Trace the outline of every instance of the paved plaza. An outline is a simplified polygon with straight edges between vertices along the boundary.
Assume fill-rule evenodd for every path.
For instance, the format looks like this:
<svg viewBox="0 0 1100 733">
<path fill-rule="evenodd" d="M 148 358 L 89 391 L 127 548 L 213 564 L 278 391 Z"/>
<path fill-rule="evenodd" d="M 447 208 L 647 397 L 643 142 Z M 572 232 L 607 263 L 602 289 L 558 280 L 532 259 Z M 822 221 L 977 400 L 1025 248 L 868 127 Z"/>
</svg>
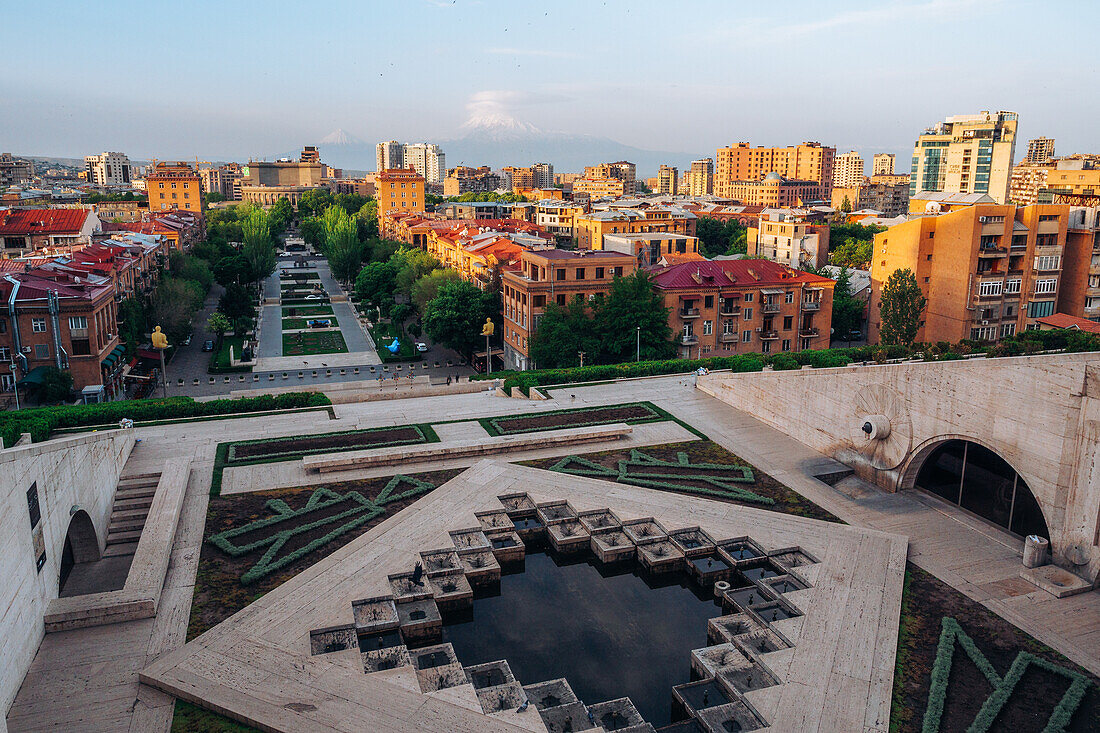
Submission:
<svg viewBox="0 0 1100 733">
<path fill-rule="evenodd" d="M 423 423 L 649 400 L 709 436 L 714 441 L 849 524 L 851 528 L 836 527 L 837 549 L 832 536 L 814 535 L 815 522 L 769 513 L 777 542 L 813 546 L 838 573 L 837 586 L 816 590 L 827 606 L 852 607 L 838 596 L 859 585 L 857 578 L 877 578 L 880 600 L 894 592 L 887 586 L 892 573 L 900 573 L 894 537 L 907 537 L 909 560 L 1094 673 L 1100 673 L 1100 596 L 1095 592 L 1059 599 L 1019 579 L 1022 542 L 1019 539 L 918 491 L 885 493 L 852 477 L 833 487 L 813 477 L 844 466 L 694 388 L 694 379 L 682 375 L 553 390 L 554 399 L 542 402 L 500 397 L 487 392 L 348 404 L 302 413 L 138 428 L 127 474 L 160 470 L 166 459 L 182 455 L 194 460 L 166 581 L 156 618 L 46 636 L 8 717 L 9 730 L 168 731 L 173 709 L 172 697 L 138 683 L 138 672 L 148 667 L 164 686 L 223 695 L 217 699 L 250 709 L 254 702 L 232 695 L 232 686 L 265 691 L 268 699 L 256 709 L 281 725 L 291 713 L 341 731 L 339 716 L 351 709 L 339 700 L 366 694 L 369 685 L 359 663 L 318 661 L 303 646 L 310 630 L 344 622 L 345 602 L 377 591 L 385 573 L 340 572 L 340 564 L 352 556 L 377 560 L 380 568 L 411 566 L 416 551 L 446 545 L 448 530 L 471 525 L 473 511 L 488 507 L 506 484 L 544 499 L 560 496 L 585 507 L 593 503 L 574 488 L 598 483 L 493 463 L 478 465 L 483 480 L 456 480 L 452 490 L 436 490 L 264 598 L 263 606 L 244 611 L 211 637 L 211 657 L 183 647 L 202 541 L 216 444 L 230 441 Z M 863 730 L 885 730 L 892 666 L 889 638 L 896 641 L 896 613 L 876 605 L 863 624 L 843 625 L 844 614 L 808 613 L 799 633 L 821 640 L 839 634 L 850 646 L 821 647 L 821 657 L 788 651 L 789 682 L 761 696 L 761 706 L 785 716 L 779 700 L 809 700 L 822 686 L 796 680 L 811 680 L 835 663 L 848 676 L 834 687 L 835 700 L 790 704 L 793 714 L 833 715 L 835 721 L 852 721 L 852 710 L 869 711 Z M 474 701 L 451 690 L 425 696 L 397 678 L 368 694 L 395 700 L 390 729 L 416 729 L 407 725 L 411 711 L 425 712 L 422 729 L 520 730 L 521 715 L 489 722 Z M 613 484 L 601 489 L 604 503 L 618 505 L 629 516 L 667 515 L 670 527 L 754 518 L 756 510 Z M 225 486 L 231 493 L 299 483 L 299 467 L 269 463 L 226 470 Z M 290 704 L 306 693 L 288 669 L 306 676 L 326 690 L 300 701 L 318 710 L 301 712 Z M 672 434 L 645 437 L 647 430 L 673 430 L 671 422 L 635 426 L 634 439 L 678 439 Z M 440 439 L 470 438 L 476 422 L 440 432 Z M 410 519 L 429 507 L 449 517 L 435 524 Z M 867 557 L 844 542 L 870 542 L 882 545 Z M 324 594 L 309 585 L 323 572 L 335 579 Z M 243 622 L 260 616 L 277 623 L 269 632 Z M 883 560 L 855 575 L 852 562 Z M 314 610 L 296 620 L 305 600 Z M 878 625 L 893 613 L 894 627 Z M 868 628 L 879 629 L 872 637 L 858 637 Z M 863 674 L 868 663 L 880 676 Z M 522 455 L 504 457 L 505 462 L 524 459 Z"/>
</svg>

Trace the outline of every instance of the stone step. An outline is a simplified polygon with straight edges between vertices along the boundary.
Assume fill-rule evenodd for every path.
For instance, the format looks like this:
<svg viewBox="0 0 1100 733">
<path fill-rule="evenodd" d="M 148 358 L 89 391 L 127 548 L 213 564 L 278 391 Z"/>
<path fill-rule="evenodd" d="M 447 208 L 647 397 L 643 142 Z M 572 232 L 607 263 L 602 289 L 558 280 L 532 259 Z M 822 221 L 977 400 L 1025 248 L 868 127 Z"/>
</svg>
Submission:
<svg viewBox="0 0 1100 733">
<path fill-rule="evenodd" d="M 120 476 L 120 482 L 125 481 L 153 479 L 158 480 L 162 472 L 149 472 L 147 473 L 140 473 L 124 475 Z"/>
<path fill-rule="evenodd" d="M 130 530 L 132 531 L 113 532 L 109 531 L 106 541 L 106 545 L 109 546 L 129 542 L 137 542 L 142 534 L 141 530 Z"/>
<path fill-rule="evenodd" d="M 118 485 L 123 487 L 146 486 L 155 486 L 159 481 L 159 475 L 151 475 L 153 476 L 141 477 L 119 477 Z"/>
<path fill-rule="evenodd" d="M 145 517 L 118 520 L 112 517 L 108 530 L 109 534 L 136 530 L 139 531 L 145 526 Z"/>
<path fill-rule="evenodd" d="M 116 499 L 126 499 L 152 497 L 156 491 L 156 485 L 148 487 L 124 488 L 120 488 L 116 490 Z"/>
<path fill-rule="evenodd" d="M 138 542 L 125 542 L 106 547 L 101 556 L 104 557 L 115 557 L 133 555 L 136 553 Z"/>
<path fill-rule="evenodd" d="M 143 520 L 148 516 L 148 506 L 142 507 L 128 509 L 123 509 L 115 508 L 110 517 L 111 521 L 120 520 L 140 519 Z"/>
<path fill-rule="evenodd" d="M 113 506 L 113 511 L 128 510 L 144 510 L 147 512 L 153 501 L 153 497 L 144 497 L 133 499 L 116 499 Z"/>
</svg>

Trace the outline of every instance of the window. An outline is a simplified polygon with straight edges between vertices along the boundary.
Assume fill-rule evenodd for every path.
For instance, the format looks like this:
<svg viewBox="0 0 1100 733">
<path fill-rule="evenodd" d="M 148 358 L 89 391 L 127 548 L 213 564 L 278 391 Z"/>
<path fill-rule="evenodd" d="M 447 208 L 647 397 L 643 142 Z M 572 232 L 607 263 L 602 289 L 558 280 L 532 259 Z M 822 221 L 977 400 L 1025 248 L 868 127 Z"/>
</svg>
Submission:
<svg viewBox="0 0 1100 733">
<path fill-rule="evenodd" d="M 752 336 L 752 330 L 743 330 L 741 336 L 741 341 L 744 343 L 750 343 Z"/>
<path fill-rule="evenodd" d="M 725 335 L 736 334 L 734 321 L 730 320 L 724 320 L 722 326 L 722 333 Z"/>
<path fill-rule="evenodd" d="M 564 281 L 566 278 L 566 271 L 563 267 L 555 270 L 555 279 L 559 281 Z"/>
<path fill-rule="evenodd" d="M 1000 295 L 1002 292 L 1003 283 L 998 281 L 987 282 L 989 281 L 979 283 L 979 296 L 993 296 Z"/>
<path fill-rule="evenodd" d="M 1048 256 L 1037 256 L 1035 259 L 1035 269 L 1040 270 L 1057 270 L 1060 266 L 1060 256 L 1054 255 Z"/>
<path fill-rule="evenodd" d="M 982 327 L 972 328 L 970 337 L 972 340 L 985 341 L 993 340 L 996 336 L 996 326 L 989 326 L 987 327 Z"/>
<path fill-rule="evenodd" d="M 75 316 L 73 317 L 69 317 L 69 327 L 71 332 L 82 331 L 86 331 L 88 325 L 86 316 Z"/>
<path fill-rule="evenodd" d="M 784 298 L 784 302 L 789 304 L 794 302 L 794 295 L 793 291 L 786 291 Z"/>
<path fill-rule="evenodd" d="M 1010 279 L 1005 282 L 1003 292 L 1006 294 L 1019 294 L 1021 289 L 1021 279 L 1017 278 Z"/>
<path fill-rule="evenodd" d="M 596 267 L 595 270 L 595 279 L 604 279 L 604 267 Z"/>
<path fill-rule="evenodd" d="M 1016 330 L 1016 324 L 1012 323 L 1002 325 L 1001 334 L 1002 337 L 1006 337 L 1014 335 Z"/>
<path fill-rule="evenodd" d="M 1057 238 L 1058 234 L 1048 233 L 1043 234 L 1038 234 L 1036 240 L 1036 246 L 1040 247 L 1057 246 L 1058 243 Z"/>
<path fill-rule="evenodd" d="M 703 320 L 703 335 L 711 335 L 713 332 L 713 321 L 709 320 Z"/>
<path fill-rule="evenodd" d="M 749 292 L 744 294 L 744 302 L 748 303 L 754 301 L 754 293 Z"/>
<path fill-rule="evenodd" d="M 783 330 L 791 330 L 793 323 L 793 316 L 784 316 L 783 321 Z"/>
<path fill-rule="evenodd" d="M 791 339 L 783 339 L 781 345 L 782 351 L 791 351 Z"/>
<path fill-rule="evenodd" d="M 623 270 L 622 266 L 617 266 L 613 268 L 613 276 L 622 276 L 623 272 Z"/>
<path fill-rule="evenodd" d="M 563 294 L 558 294 L 556 297 L 556 301 L 559 306 L 563 306 L 566 305 L 566 296 Z"/>
<path fill-rule="evenodd" d="M 1057 221 L 1059 217 L 1056 215 L 1040 215 L 1039 220 L 1040 222 L 1053 221 Z"/>
<path fill-rule="evenodd" d="M 1034 292 L 1037 294 L 1053 294 L 1056 290 L 1057 279 L 1042 279 L 1035 282 L 1035 288 Z"/>
<path fill-rule="evenodd" d="M 1054 301 L 1041 301 L 1037 302 L 1030 302 L 1028 308 L 1028 317 L 1035 318 L 1049 316 L 1054 312 Z"/>
<path fill-rule="evenodd" d="M 771 349 L 771 341 L 762 341 L 761 346 L 761 353 L 770 353 Z"/>
<path fill-rule="evenodd" d="M 748 321 L 752 319 L 753 312 L 753 308 L 744 308 L 743 311 L 744 320 Z"/>
<path fill-rule="evenodd" d="M 46 332 L 46 318 L 32 318 L 32 332 L 37 333 L 42 333 Z"/>
<path fill-rule="evenodd" d="M 714 298 L 711 294 L 704 297 L 704 307 L 708 309 L 713 308 L 714 304 Z"/>
<path fill-rule="evenodd" d="M 40 360 L 49 359 L 50 355 L 49 346 L 46 344 L 36 344 L 34 347 L 35 358 Z"/>
<path fill-rule="evenodd" d="M 0 362 L 10 362 L 12 359 L 11 352 L 9 347 L 0 347 Z"/>
</svg>

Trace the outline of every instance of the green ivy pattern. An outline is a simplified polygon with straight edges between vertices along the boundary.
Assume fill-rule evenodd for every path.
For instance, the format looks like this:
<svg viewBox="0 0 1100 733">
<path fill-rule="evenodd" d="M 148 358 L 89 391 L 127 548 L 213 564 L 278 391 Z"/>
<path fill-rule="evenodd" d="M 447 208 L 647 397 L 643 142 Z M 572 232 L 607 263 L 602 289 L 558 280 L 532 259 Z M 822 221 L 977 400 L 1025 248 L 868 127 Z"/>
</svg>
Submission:
<svg viewBox="0 0 1100 733">
<path fill-rule="evenodd" d="M 1050 673 L 1062 676 L 1070 680 L 1071 684 L 1053 711 L 1042 733 L 1055 733 L 1065 730 L 1088 690 L 1090 682 L 1084 675 L 1027 652 L 1019 652 L 1006 674 L 1002 677 L 954 618 L 944 617 L 941 623 L 941 632 L 932 671 L 928 705 L 923 720 L 922 733 L 939 733 L 948 689 L 948 684 L 956 646 L 960 646 L 993 687 L 966 733 L 981 733 L 988 732 L 1030 665 L 1034 665 Z"/>
<path fill-rule="evenodd" d="M 759 504 L 772 505 L 775 500 L 755 493 L 739 485 L 755 483 L 755 478 L 751 467 L 726 464 L 692 463 L 686 452 L 678 452 L 676 461 L 664 461 L 637 450 L 632 450 L 628 459 L 618 461 L 616 468 L 609 468 L 577 455 L 567 456 L 551 466 L 550 470 L 570 474 L 619 482 L 643 487 L 694 493 Z"/>
<path fill-rule="evenodd" d="M 326 545 L 346 533 L 385 513 L 387 504 L 423 494 L 435 488 L 433 484 L 403 475 L 395 475 L 386 485 L 381 493 L 372 501 L 355 490 L 342 494 L 323 487 L 315 490 L 302 508 L 294 510 L 281 499 L 270 499 L 265 506 L 272 512 L 272 516 L 221 532 L 208 538 L 208 542 L 234 558 L 263 550 L 261 557 L 241 577 L 242 584 L 248 585 Z M 292 551 L 284 553 L 283 548 L 294 537 L 321 527 L 332 527 L 327 533 Z M 237 538 L 269 528 L 271 532 L 244 544 L 237 544 Z M 337 507 L 336 513 L 313 521 L 307 521 L 309 514 Z"/>
</svg>

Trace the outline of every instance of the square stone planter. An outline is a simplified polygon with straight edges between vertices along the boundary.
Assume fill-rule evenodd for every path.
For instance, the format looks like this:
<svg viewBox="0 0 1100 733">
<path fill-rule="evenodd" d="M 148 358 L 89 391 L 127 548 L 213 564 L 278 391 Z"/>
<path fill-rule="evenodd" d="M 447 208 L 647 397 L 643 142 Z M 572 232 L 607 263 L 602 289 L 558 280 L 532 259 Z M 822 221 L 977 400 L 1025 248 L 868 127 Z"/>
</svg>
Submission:
<svg viewBox="0 0 1100 733">
<path fill-rule="evenodd" d="M 689 558 L 708 556 L 715 552 L 717 543 L 704 531 L 698 527 L 687 527 L 669 532 L 669 539 Z"/>
<path fill-rule="evenodd" d="M 456 551 L 452 549 L 443 549 L 420 552 L 426 576 L 431 577 L 438 575 L 445 575 L 457 571 L 461 571 L 461 565 Z"/>
<path fill-rule="evenodd" d="M 622 531 L 637 545 L 656 541 L 667 540 L 667 532 L 653 517 L 641 518 L 622 522 Z"/>
<path fill-rule="evenodd" d="M 449 534 L 453 543 L 457 549 L 465 549 L 474 548 L 489 549 L 490 543 L 481 528 L 469 528 L 465 529 L 452 531 Z"/>
<path fill-rule="evenodd" d="M 491 550 L 499 563 L 510 563 L 523 561 L 526 553 L 526 548 L 519 534 L 514 529 L 486 534 L 491 544 Z"/>
<path fill-rule="evenodd" d="M 547 502 L 536 505 L 536 514 L 543 523 L 548 526 L 554 523 L 576 518 L 577 514 L 565 500 Z"/>
<path fill-rule="evenodd" d="M 513 528 L 512 519 L 505 510 L 497 510 L 481 512 L 476 512 L 475 514 L 484 532 L 489 532 L 493 531 Z"/>
<path fill-rule="evenodd" d="M 458 551 L 459 559 L 467 579 L 473 587 L 484 587 L 499 582 L 501 575 L 501 568 L 491 549 L 477 548 L 472 548 Z"/>
<path fill-rule="evenodd" d="M 356 629 L 359 634 L 395 630 L 400 625 L 394 600 L 392 596 L 380 596 L 352 602 L 352 608 Z"/>
<path fill-rule="evenodd" d="M 600 530 L 621 527 L 621 521 L 613 512 L 608 509 L 600 509 L 578 512 L 578 519 L 590 533 Z"/>
<path fill-rule="evenodd" d="M 358 640 L 355 627 L 350 625 L 349 625 L 314 630 L 310 632 L 310 647 L 312 655 L 325 654 L 358 648 Z"/>
<path fill-rule="evenodd" d="M 748 537 L 739 537 L 726 540 L 722 540 L 717 543 L 719 555 L 730 564 L 735 567 L 746 566 L 767 556 L 765 550 Z"/>
<path fill-rule="evenodd" d="M 604 563 L 616 563 L 634 559 L 636 555 L 636 547 L 634 543 L 621 528 L 614 527 L 595 531 L 590 536 L 590 547 L 599 560 Z"/>
<path fill-rule="evenodd" d="M 643 725 L 645 721 L 629 698 L 625 697 L 617 699 L 598 703 L 587 706 L 597 725 L 601 725 L 606 731 L 619 731 L 635 726 Z"/>
<path fill-rule="evenodd" d="M 685 561 L 684 555 L 668 538 L 638 544 L 637 549 L 638 558 L 643 567 L 654 573 L 668 573 L 683 569 Z"/>
<path fill-rule="evenodd" d="M 389 575 L 388 579 L 393 591 L 394 601 L 399 604 L 406 602 L 431 598 L 432 592 L 427 582 L 426 576 L 422 577 L 419 584 L 413 581 L 414 573 L 410 572 Z"/>
<path fill-rule="evenodd" d="M 406 646 L 402 645 L 395 647 L 389 647 L 361 653 L 365 673 L 371 673 L 411 666 L 411 657 Z"/>
<path fill-rule="evenodd" d="M 428 641 L 440 638 L 442 626 L 441 614 L 435 602 L 432 598 L 397 603 L 397 609 L 400 621 L 400 629 L 403 637 L 410 642 Z"/>
<path fill-rule="evenodd" d="M 712 555 L 688 557 L 687 562 L 688 571 L 703 587 L 709 587 L 719 580 L 728 580 L 733 572 L 733 568 L 716 553 Z"/>
<path fill-rule="evenodd" d="M 432 587 L 434 599 L 441 613 L 467 609 L 472 607 L 473 597 L 473 589 L 460 568 L 446 573 L 440 573 L 429 578 L 429 583 Z"/>
<path fill-rule="evenodd" d="M 540 710 L 544 710 L 577 703 L 578 699 L 565 678 L 560 678 L 524 686 L 524 690 L 532 705 Z"/>
<path fill-rule="evenodd" d="M 498 498 L 504 506 L 508 515 L 513 518 L 530 517 L 536 515 L 536 506 L 534 502 L 526 492 L 520 492 L 502 495 Z"/>
<path fill-rule="evenodd" d="M 547 527 L 547 534 L 552 547 L 558 552 L 564 554 L 575 554 L 587 551 L 590 546 L 590 534 L 577 519 L 568 519 L 555 522 Z"/>
</svg>

